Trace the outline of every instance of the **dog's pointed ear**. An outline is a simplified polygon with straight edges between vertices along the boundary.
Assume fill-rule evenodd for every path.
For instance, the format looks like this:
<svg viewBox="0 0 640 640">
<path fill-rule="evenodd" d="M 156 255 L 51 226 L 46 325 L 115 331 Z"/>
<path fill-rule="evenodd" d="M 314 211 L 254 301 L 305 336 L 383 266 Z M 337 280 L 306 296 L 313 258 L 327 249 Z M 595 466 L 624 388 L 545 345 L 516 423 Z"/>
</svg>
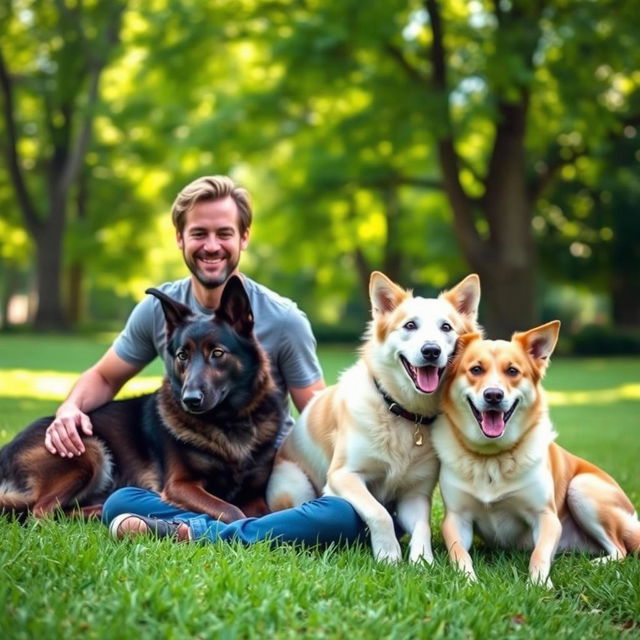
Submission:
<svg viewBox="0 0 640 640">
<path fill-rule="evenodd" d="M 144 292 L 157 298 L 161 303 L 165 319 L 167 331 L 167 336 L 171 336 L 176 328 L 193 316 L 192 310 L 187 306 L 173 299 L 161 291 L 155 288 L 149 288 Z"/>
<path fill-rule="evenodd" d="M 482 334 L 478 332 L 468 332 L 461 335 L 457 338 L 454 351 L 452 355 L 452 360 L 453 364 L 452 369 L 456 369 L 466 348 L 474 341 L 482 339 Z"/>
<path fill-rule="evenodd" d="M 557 342 L 561 323 L 557 319 L 524 332 L 513 333 L 512 341 L 519 343 L 527 354 L 531 357 L 541 371 L 544 371 L 548 365 L 550 356 L 553 352 Z"/>
<path fill-rule="evenodd" d="M 458 356 L 463 353 L 467 346 L 473 342 L 482 338 L 482 335 L 478 332 L 469 332 L 459 336 L 456 342 L 455 350 L 454 355 Z"/>
<path fill-rule="evenodd" d="M 410 292 L 397 285 L 381 272 L 375 271 L 370 275 L 369 292 L 373 316 L 383 315 L 392 311 L 404 300 L 410 295 Z"/>
<path fill-rule="evenodd" d="M 477 274 L 470 274 L 456 285 L 441 295 L 450 302 L 457 311 L 471 320 L 474 324 L 477 318 L 480 299 L 480 281 Z"/>
<path fill-rule="evenodd" d="M 238 333 L 246 337 L 250 336 L 253 331 L 254 325 L 254 317 L 248 296 L 240 278 L 234 275 L 226 283 L 221 297 L 221 301 L 216 313 L 216 319 L 224 321 L 231 325 Z"/>
</svg>

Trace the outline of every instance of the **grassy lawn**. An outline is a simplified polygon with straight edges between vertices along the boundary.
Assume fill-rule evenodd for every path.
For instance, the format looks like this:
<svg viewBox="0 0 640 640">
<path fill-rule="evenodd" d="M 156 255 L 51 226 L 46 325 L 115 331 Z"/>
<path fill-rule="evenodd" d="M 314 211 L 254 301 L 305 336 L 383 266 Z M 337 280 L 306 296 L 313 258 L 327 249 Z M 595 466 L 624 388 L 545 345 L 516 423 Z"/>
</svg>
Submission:
<svg viewBox="0 0 640 640">
<path fill-rule="evenodd" d="M 640 557 L 600 567 L 581 554 L 558 557 L 551 572 L 556 588 L 550 591 L 526 585 L 527 553 L 500 553 L 476 547 L 473 554 L 480 585 L 469 586 L 448 566 L 439 530 L 443 508 L 436 498 L 434 523 L 435 566 L 383 566 L 374 562 L 367 548 L 314 550 L 223 545 L 176 545 L 165 541 L 113 542 L 100 524 L 65 521 L 29 522 L 25 527 L 0 518 L 0 638 L 297 638 L 301 636 L 320 638 L 640 638 Z M 559 359 L 551 364 L 547 382 L 559 444 L 603 467 L 615 476 L 636 505 L 640 507 L 640 359 Z M 53 412 L 79 372 L 94 362 L 110 342 L 109 335 L 89 338 L 12 336 L 0 336 L 0 444 L 35 417 Z M 320 353 L 328 383 L 354 359 L 354 349 L 325 347 Z M 123 390 L 127 394 L 155 388 L 162 370 L 157 362 Z"/>
</svg>

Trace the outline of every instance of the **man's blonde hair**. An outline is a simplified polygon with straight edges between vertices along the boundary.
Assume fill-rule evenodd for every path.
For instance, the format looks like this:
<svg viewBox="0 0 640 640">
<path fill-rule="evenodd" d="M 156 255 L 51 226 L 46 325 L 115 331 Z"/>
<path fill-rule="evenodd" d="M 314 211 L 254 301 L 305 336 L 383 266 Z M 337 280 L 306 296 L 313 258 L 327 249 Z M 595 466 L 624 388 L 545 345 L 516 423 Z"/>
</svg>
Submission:
<svg viewBox="0 0 640 640">
<path fill-rule="evenodd" d="M 233 180 L 227 176 L 219 175 L 201 177 L 191 182 L 180 191 L 173 204 L 171 213 L 174 226 L 179 233 L 183 232 L 186 216 L 196 203 L 204 201 L 216 200 L 230 196 L 235 202 L 239 213 L 239 229 L 241 236 L 250 228 L 252 221 L 252 210 L 248 192 L 235 184 Z"/>
</svg>

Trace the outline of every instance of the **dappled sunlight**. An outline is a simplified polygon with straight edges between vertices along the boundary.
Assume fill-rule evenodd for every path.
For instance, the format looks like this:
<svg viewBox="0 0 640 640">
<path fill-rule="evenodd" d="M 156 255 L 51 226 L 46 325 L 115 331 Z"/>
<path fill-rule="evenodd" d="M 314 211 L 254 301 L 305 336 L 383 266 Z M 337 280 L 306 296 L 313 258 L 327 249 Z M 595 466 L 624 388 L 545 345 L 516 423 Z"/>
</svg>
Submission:
<svg viewBox="0 0 640 640">
<path fill-rule="evenodd" d="M 551 391 L 547 391 L 547 395 L 550 405 L 555 406 L 582 405 L 591 404 L 607 404 L 617 402 L 621 400 L 640 400 L 640 383 L 628 383 L 612 388 L 593 390 Z"/>
<path fill-rule="evenodd" d="M 62 400 L 68 393 L 78 377 L 78 373 L 62 373 L 51 370 L 39 371 L 36 375 L 32 370 L 24 369 L 7 369 L 0 372 L 0 397 L 17 398 L 29 397 L 44 400 Z M 161 382 L 161 376 L 138 376 L 124 386 L 119 395 L 124 396 L 137 395 L 153 391 L 159 387 Z"/>
<path fill-rule="evenodd" d="M 37 372 L 27 369 L 14 368 L 0 371 L 0 397 L 19 398 L 29 397 L 44 400 L 60 400 L 66 397 L 77 378 L 78 373 L 65 373 L 47 370 Z M 550 406 L 562 406 L 600 404 L 607 404 L 625 400 L 633 400 L 640 401 L 640 383 L 627 383 L 611 388 L 594 390 L 546 391 Z M 160 386 L 162 378 L 157 375 L 141 375 L 126 383 L 119 395 L 128 396 L 151 392 Z"/>
</svg>

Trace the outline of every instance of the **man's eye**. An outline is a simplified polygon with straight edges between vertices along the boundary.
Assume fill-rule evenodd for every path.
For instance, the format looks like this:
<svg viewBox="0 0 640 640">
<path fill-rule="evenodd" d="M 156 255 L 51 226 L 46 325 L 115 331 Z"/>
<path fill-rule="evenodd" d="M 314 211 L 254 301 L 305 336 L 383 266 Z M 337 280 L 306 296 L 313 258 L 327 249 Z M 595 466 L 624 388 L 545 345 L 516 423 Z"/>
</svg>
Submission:
<svg viewBox="0 0 640 640">
<path fill-rule="evenodd" d="M 413 331 L 417 329 L 417 324 L 413 321 L 409 321 L 403 325 L 403 328 L 409 331 Z"/>
<path fill-rule="evenodd" d="M 214 348 L 211 353 L 212 357 L 217 358 L 219 358 L 223 356 L 224 355 L 224 351 L 222 349 L 218 348 Z"/>
</svg>

